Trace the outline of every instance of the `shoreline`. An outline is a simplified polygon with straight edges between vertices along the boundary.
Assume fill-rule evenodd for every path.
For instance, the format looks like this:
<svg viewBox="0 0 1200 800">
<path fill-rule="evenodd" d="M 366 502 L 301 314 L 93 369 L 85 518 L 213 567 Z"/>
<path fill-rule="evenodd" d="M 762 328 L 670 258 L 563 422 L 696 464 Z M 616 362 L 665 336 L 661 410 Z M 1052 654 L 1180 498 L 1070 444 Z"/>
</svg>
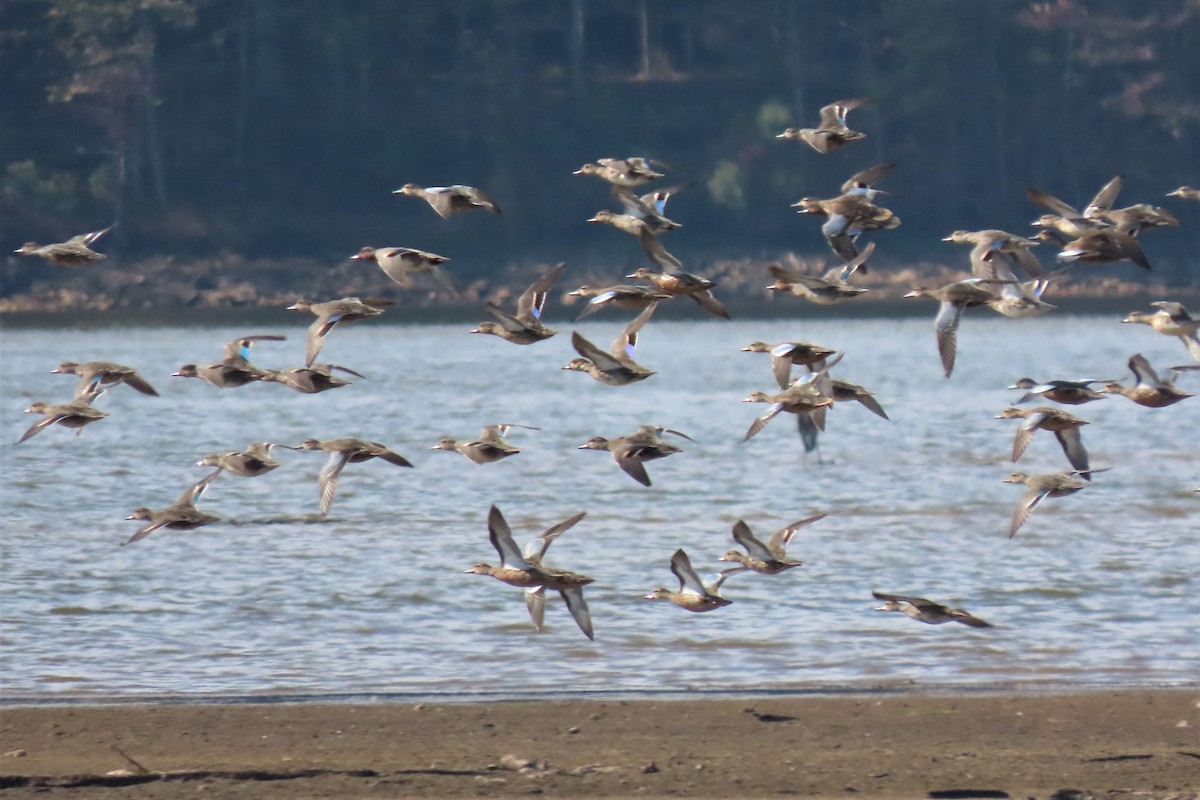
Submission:
<svg viewBox="0 0 1200 800">
<path fill-rule="evenodd" d="M 1200 785 L 1200 687 L 1015 694 L 944 695 L 923 690 L 882 695 L 778 697 L 762 695 L 696 699 L 610 699 L 466 702 L 401 702 L 71 705 L 0 708 L 0 798 L 71 796 L 75 798 L 166 798 L 206 789 L 223 798 L 504 797 L 538 794 L 581 797 L 735 796 L 766 797 L 783 792 L 808 797 L 1050 797 L 1064 788 L 1082 792 L 1061 797 L 1083 798 L 1134 792 L 1141 798 L 1195 797 Z"/>
<path fill-rule="evenodd" d="M 1157 692 L 1195 691 L 1200 699 L 1200 682 L 1145 684 L 1039 682 L 1027 681 L 1008 683 L 973 683 L 930 685 L 908 683 L 831 686 L 810 686 L 722 689 L 681 688 L 677 689 L 548 690 L 473 691 L 434 693 L 423 691 L 286 691 L 175 693 L 156 692 L 120 694 L 0 694 L 0 713 L 9 708 L 71 708 L 157 706 L 168 707 L 272 705 L 394 705 L 417 704 L 457 705 L 507 703 L 604 702 L 682 702 L 830 699 L 862 699 L 900 697 L 958 698 L 997 697 L 1027 698 L 1048 696 L 1061 697 L 1098 693 Z"/>
</svg>

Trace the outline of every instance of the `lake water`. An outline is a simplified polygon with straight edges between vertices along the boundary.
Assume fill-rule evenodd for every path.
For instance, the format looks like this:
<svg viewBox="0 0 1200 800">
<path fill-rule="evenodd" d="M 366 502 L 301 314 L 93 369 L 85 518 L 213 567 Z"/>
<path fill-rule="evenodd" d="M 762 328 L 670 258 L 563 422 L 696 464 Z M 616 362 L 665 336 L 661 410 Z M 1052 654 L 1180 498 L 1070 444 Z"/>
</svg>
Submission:
<svg viewBox="0 0 1200 800">
<path fill-rule="evenodd" d="M 224 342 L 248 334 L 287 334 L 288 342 L 260 342 L 252 360 L 267 368 L 301 363 L 308 317 L 285 325 L 14 328 L 3 332 L 3 525 L 0 654 L 4 696 L 13 699 L 282 696 L 501 697 L 666 692 L 796 692 L 960 687 L 1165 686 L 1197 683 L 1200 646 L 1200 398 L 1165 409 L 1144 409 L 1118 396 L 1071 410 L 1092 422 L 1082 432 L 1094 466 L 1112 466 L 1080 494 L 1046 502 L 1012 541 L 1006 531 L 1021 488 L 1004 483 L 1016 423 L 992 418 L 1019 394 L 1003 388 L 1022 376 L 1121 378 L 1134 351 L 1161 367 L 1189 360 L 1180 343 L 1114 316 L 1053 315 L 1019 322 L 972 311 L 962 323 L 956 374 L 942 378 L 929 304 L 924 318 L 806 320 L 801 305 L 789 320 L 652 320 L 643 332 L 638 361 L 659 373 L 642 383 L 613 388 L 558 368 L 572 357 L 569 321 L 552 340 L 525 348 L 469 334 L 470 324 L 388 324 L 387 316 L 333 331 L 321 357 L 368 376 L 341 390 L 305 396 L 271 383 L 221 391 L 199 380 L 168 377 L 184 362 L 216 362 Z M 191 532 L 162 530 L 133 546 L 118 547 L 139 525 L 125 519 L 136 506 L 164 507 L 207 471 L 194 465 L 202 456 L 264 440 L 286 443 L 345 435 L 379 441 L 410 458 L 415 470 L 375 461 L 348 465 L 328 519 L 318 517 L 317 476 L 325 454 L 281 450 L 282 468 L 256 479 L 221 476 L 200 504 L 222 522 Z M 832 409 L 821 445 L 825 463 L 803 453 L 792 415 L 781 415 L 751 442 L 739 440 L 763 406 L 739 402 L 752 390 L 775 391 L 767 357 L 738 351 L 755 340 L 811 340 L 846 352 L 834 375 L 870 387 L 892 417 L 888 423 L 854 403 Z M 485 523 L 493 502 L 503 510 L 521 543 L 579 510 L 588 516 L 553 545 L 546 561 L 596 578 L 586 592 L 597 632 L 594 644 L 581 634 L 556 595 L 548 599 L 545 634 L 532 631 L 520 590 L 463 570 L 479 560 L 495 562 Z M 683 546 L 701 572 L 715 570 L 739 518 L 763 538 L 792 521 L 824 510 L 830 517 L 798 533 L 789 551 L 806 565 L 777 576 L 736 575 L 723 588 L 732 605 L 703 615 L 642 599 L 655 586 L 675 587 L 668 558 Z M 81 433 L 54 427 L 15 447 L 33 416 L 20 413 L 32 400 L 66 401 L 74 379 L 49 373 L 61 361 L 95 358 L 135 365 L 163 396 L 153 399 L 119 386 L 95 402 L 111 415 Z M 619 436 L 645 423 L 686 431 L 683 452 L 648 465 L 654 486 L 640 487 L 605 454 L 575 449 L 592 435 Z M 997 627 L 931 626 L 875 610 L 872 589 L 931 598 L 967 608 Z M 509 435 L 526 452 L 487 466 L 429 448 L 441 437 L 470 438 L 494 421 L 539 426 Z M 1053 435 L 1039 432 L 1018 467 L 1032 473 L 1068 468 Z M 575 327 L 607 346 L 629 315 L 606 311 Z M 1200 374 L 1189 373 L 1180 387 L 1200 392 Z"/>
</svg>

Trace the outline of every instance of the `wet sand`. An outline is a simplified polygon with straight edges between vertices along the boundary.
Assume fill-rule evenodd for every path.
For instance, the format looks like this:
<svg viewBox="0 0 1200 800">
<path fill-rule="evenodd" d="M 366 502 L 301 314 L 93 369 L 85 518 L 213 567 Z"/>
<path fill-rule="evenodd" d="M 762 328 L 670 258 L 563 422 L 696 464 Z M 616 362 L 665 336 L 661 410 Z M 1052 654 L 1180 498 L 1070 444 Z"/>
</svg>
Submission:
<svg viewBox="0 0 1200 800">
<path fill-rule="evenodd" d="M 192 795 L 227 798 L 517 797 L 535 794 L 578 797 L 766 797 L 783 793 L 815 798 L 1029 797 L 1079 800 L 1090 797 L 1195 798 L 1200 790 L 1200 690 L 1096 692 L 1048 696 L 908 695 L 683 700 L 498 702 L 469 704 L 343 704 L 143 705 L 7 707 L 0 711 L 0 798 L 173 798 Z"/>
</svg>

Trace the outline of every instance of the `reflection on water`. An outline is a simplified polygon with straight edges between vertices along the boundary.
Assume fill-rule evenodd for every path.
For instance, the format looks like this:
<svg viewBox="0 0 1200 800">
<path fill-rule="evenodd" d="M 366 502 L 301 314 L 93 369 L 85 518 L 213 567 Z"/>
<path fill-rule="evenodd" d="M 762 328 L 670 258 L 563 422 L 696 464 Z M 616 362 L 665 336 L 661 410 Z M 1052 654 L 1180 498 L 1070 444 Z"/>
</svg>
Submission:
<svg viewBox="0 0 1200 800">
<path fill-rule="evenodd" d="M 0 655 L 8 697 L 184 695 L 502 696 L 837 690 L 908 686 L 1168 685 L 1196 681 L 1200 530 L 1200 399 L 1153 411 L 1116 398 L 1077 408 L 1093 464 L 1113 467 L 1080 494 L 1046 502 L 1011 542 L 1006 532 L 1020 489 L 1003 483 L 1016 424 L 991 418 L 1016 396 L 1002 387 L 1022 376 L 1120 378 L 1133 351 L 1163 366 L 1187 361 L 1179 342 L 1102 317 L 1053 316 L 1015 322 L 977 314 L 963 321 L 954 379 L 942 379 L 929 318 L 653 322 L 644 330 L 638 360 L 659 373 L 641 384 L 613 388 L 558 368 L 572 357 L 567 322 L 557 338 L 527 348 L 465 333 L 469 326 L 365 323 L 332 333 L 322 356 L 368 376 L 343 389 L 308 397 L 268 384 L 222 391 L 196 380 L 167 377 L 184 362 L 216 361 L 223 342 L 251 333 L 287 333 L 289 341 L 256 344 L 253 361 L 272 368 L 300 362 L 306 318 L 255 326 L 10 328 L 3 335 L 4 470 Z M 165 507 L 202 474 L 199 457 L 265 439 L 293 445 L 308 437 L 355 436 L 387 444 L 417 465 L 409 471 L 376 461 L 347 466 L 328 520 L 319 519 L 316 479 L 324 454 L 282 451 L 283 467 L 254 480 L 222 475 L 201 504 L 223 521 L 192 532 L 161 531 L 130 547 L 118 547 L 137 527 L 124 519 L 136 506 Z M 836 374 L 872 389 L 893 420 L 887 423 L 856 404 L 838 404 L 821 441 L 822 466 L 800 448 L 794 417 L 783 414 L 748 444 L 738 442 L 762 406 L 739 402 L 752 390 L 774 390 L 767 358 L 738 350 L 755 340 L 808 340 L 846 351 Z M 520 543 L 579 510 L 589 515 L 554 544 L 547 561 L 596 578 L 586 591 L 598 638 L 585 640 L 553 592 L 541 636 L 531 630 L 520 590 L 462 571 L 479 560 L 494 561 L 485 520 L 490 503 L 501 506 Z M 700 616 L 642 599 L 653 586 L 672 586 L 669 555 L 684 546 L 699 569 L 715 570 L 739 518 L 761 536 L 819 510 L 832 516 L 799 532 L 789 549 L 805 566 L 777 576 L 736 575 L 723 588 L 732 605 Z M 14 447 L 31 418 L 20 413 L 32 400 L 66 400 L 74 383 L 48 371 L 64 360 L 109 359 L 136 366 L 163 396 L 151 399 L 119 386 L 96 402 L 111 415 L 81 433 L 54 427 Z M 698 441 L 650 466 L 654 487 L 638 486 L 605 455 L 575 449 L 592 435 L 623 435 L 643 423 L 681 429 Z M 998 627 L 927 626 L 875 610 L 871 590 L 926 596 L 965 607 Z M 473 438 L 485 423 L 537 425 L 509 436 L 525 453 L 487 466 L 429 448 L 441 437 Z M 1067 466 L 1054 437 L 1039 432 L 1019 465 L 1032 472 Z M 592 341 L 610 342 L 626 319 L 616 314 L 577 326 Z M 1184 389 L 1200 389 L 1193 372 L 1179 380 Z"/>
</svg>

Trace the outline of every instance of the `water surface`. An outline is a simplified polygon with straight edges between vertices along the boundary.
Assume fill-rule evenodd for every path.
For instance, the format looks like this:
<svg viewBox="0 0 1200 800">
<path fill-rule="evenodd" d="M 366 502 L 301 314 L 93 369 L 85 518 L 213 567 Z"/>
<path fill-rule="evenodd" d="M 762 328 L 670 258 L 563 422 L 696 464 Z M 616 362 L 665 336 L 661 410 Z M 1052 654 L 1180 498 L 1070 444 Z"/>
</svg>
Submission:
<svg viewBox="0 0 1200 800">
<path fill-rule="evenodd" d="M 169 375 L 183 363 L 216 361 L 224 342 L 249 333 L 286 333 L 289 341 L 259 343 L 253 361 L 272 368 L 301 362 L 305 325 L 8 329 L 3 336 L 4 470 L 0 655 L 4 694 L 24 698 L 376 693 L 444 697 L 670 691 L 791 691 L 921 687 L 1167 686 L 1195 682 L 1200 658 L 1200 494 L 1200 399 L 1154 411 L 1115 397 L 1072 410 L 1092 422 L 1082 431 L 1094 465 L 1113 467 L 1077 496 L 1047 501 L 1011 542 L 1006 531 L 1020 489 L 1004 483 L 1016 422 L 992 419 L 1017 394 L 1003 388 L 1021 376 L 1124 378 L 1128 356 L 1140 350 L 1158 367 L 1188 361 L 1178 342 L 1112 317 L 1057 315 L 1019 322 L 973 314 L 961 326 L 958 368 L 949 382 L 942 377 L 929 318 L 650 322 L 643 334 L 638 359 L 659 374 L 639 384 L 613 388 L 558 368 L 572 357 L 567 322 L 557 338 L 526 348 L 467 333 L 469 325 L 363 323 L 333 332 L 321 357 L 369 376 L 341 390 L 307 397 L 267 383 L 229 391 Z M 282 451 L 283 467 L 258 479 L 221 476 L 201 504 L 223 521 L 192 532 L 161 531 L 130 547 L 118 547 L 138 526 L 124 519 L 136 506 L 166 507 L 205 471 L 193 464 L 204 455 L 264 440 L 286 443 L 343 435 L 379 441 L 409 457 L 415 470 L 373 461 L 347 467 L 328 520 L 319 518 L 316 479 L 324 454 Z M 824 464 L 802 451 L 793 417 L 783 414 L 748 444 L 739 440 L 763 406 L 739 402 L 752 390 L 774 391 L 767 357 L 738 351 L 755 340 L 811 340 L 846 352 L 834 374 L 872 388 L 892 419 L 886 422 L 856 404 L 839 404 L 820 443 Z M 580 510 L 588 516 L 553 545 L 547 561 L 596 578 L 586 591 L 597 631 L 594 644 L 583 637 L 556 596 L 548 600 L 546 633 L 532 632 L 520 590 L 462 571 L 479 560 L 494 561 L 485 516 L 495 502 L 522 542 Z M 667 560 L 681 546 L 701 571 L 716 569 L 738 518 L 764 538 L 786 523 L 822 511 L 831 516 L 798 534 L 790 551 L 806 565 L 779 576 L 738 575 L 724 586 L 732 606 L 702 615 L 642 599 L 656 585 L 674 586 Z M 107 359 L 137 366 L 163 395 L 153 399 L 118 386 L 96 402 L 112 415 L 76 435 L 58 426 L 13 446 L 33 418 L 20 413 L 32 400 L 65 401 L 74 383 L 48 371 L 65 360 Z M 620 471 L 607 454 L 575 449 L 591 435 L 617 436 L 645 423 L 688 432 L 683 453 L 648 465 L 655 485 L 643 488 Z M 998 627 L 930 626 L 874 610 L 871 589 L 924 596 L 965 607 Z M 483 467 L 430 447 L 441 437 L 471 438 L 493 421 L 539 426 L 510 436 L 526 452 Z M 1032 473 L 1068 468 L 1054 437 L 1040 432 L 1018 466 Z M 604 346 L 617 334 L 626 317 L 599 315 L 577 329 Z"/>
</svg>

